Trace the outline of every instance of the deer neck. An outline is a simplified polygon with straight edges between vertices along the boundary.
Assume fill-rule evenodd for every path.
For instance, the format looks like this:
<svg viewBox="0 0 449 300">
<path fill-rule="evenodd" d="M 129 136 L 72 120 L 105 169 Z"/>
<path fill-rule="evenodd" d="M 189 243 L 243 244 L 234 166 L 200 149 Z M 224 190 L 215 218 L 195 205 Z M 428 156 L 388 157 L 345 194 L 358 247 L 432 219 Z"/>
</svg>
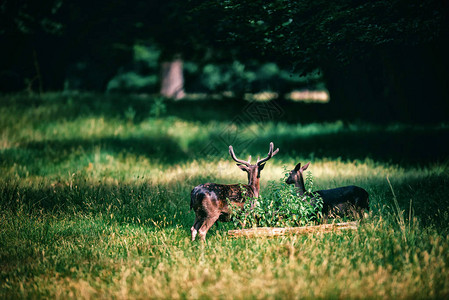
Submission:
<svg viewBox="0 0 449 300">
<path fill-rule="evenodd" d="M 300 196 L 304 195 L 306 190 L 305 191 L 305 186 L 304 181 L 302 176 L 298 179 L 300 180 L 295 181 L 295 186 L 297 190 L 298 195 Z"/>
<path fill-rule="evenodd" d="M 260 184 L 260 178 L 259 178 L 256 176 L 249 176 L 248 179 L 248 186 L 250 186 L 254 194 L 254 198 L 256 198 L 259 196 Z"/>
</svg>

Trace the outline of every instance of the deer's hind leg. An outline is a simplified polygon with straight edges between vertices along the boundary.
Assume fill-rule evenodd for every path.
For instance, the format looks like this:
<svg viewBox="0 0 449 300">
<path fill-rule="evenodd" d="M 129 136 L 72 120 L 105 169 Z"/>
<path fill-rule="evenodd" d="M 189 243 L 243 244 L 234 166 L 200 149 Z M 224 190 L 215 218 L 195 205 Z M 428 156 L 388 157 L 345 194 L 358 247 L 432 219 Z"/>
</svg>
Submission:
<svg viewBox="0 0 449 300">
<path fill-rule="evenodd" d="M 203 240 L 204 242 L 207 232 L 213 224 L 217 221 L 219 217 L 219 213 L 211 215 L 210 215 L 206 217 L 203 223 L 200 228 L 199 227 L 198 233 L 202 241 Z"/>
<path fill-rule="evenodd" d="M 199 229 L 202 225 L 205 219 L 206 218 L 202 216 L 197 213 L 195 214 L 195 218 L 193 226 L 191 228 L 191 240 L 194 241 L 198 232 Z"/>
</svg>

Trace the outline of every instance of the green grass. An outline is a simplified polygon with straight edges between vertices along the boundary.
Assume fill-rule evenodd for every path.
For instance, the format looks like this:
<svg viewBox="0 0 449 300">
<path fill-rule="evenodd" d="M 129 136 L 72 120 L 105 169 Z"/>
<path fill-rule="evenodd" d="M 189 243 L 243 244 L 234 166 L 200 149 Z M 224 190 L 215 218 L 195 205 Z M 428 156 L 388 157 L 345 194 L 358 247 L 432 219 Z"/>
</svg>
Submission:
<svg viewBox="0 0 449 300">
<path fill-rule="evenodd" d="M 448 124 L 377 124 L 358 121 L 319 120 L 306 123 L 303 116 L 318 110 L 319 106 L 288 104 L 281 115 L 268 115 L 261 121 L 247 115 L 246 103 L 241 101 L 168 102 L 166 114 L 158 118 L 152 117 L 152 97 L 48 94 L 43 97 L 0 96 L 0 298 L 261 298 L 449 298 L 449 195 Z M 369 218 L 354 232 L 319 234 L 276 238 L 234 239 L 225 236 L 230 223 L 213 226 L 205 243 L 191 243 L 189 238 L 194 216 L 189 210 L 190 192 L 195 185 L 206 182 L 245 183 L 247 177 L 228 157 L 227 146 L 232 143 L 238 157 L 265 155 L 270 141 L 280 148 L 280 153 L 267 163 L 261 177 L 262 195 L 271 180 L 277 180 L 298 162 L 310 161 L 316 189 L 352 184 L 364 187 L 369 192 L 372 206 Z"/>
</svg>

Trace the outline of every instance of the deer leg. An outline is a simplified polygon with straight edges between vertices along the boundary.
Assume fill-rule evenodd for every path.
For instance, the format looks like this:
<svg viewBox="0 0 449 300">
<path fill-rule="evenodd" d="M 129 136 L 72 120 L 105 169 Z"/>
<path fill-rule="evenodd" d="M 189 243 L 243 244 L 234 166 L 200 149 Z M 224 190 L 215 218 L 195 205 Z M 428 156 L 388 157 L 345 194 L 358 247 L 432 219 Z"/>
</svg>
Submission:
<svg viewBox="0 0 449 300">
<path fill-rule="evenodd" d="M 355 220 L 363 218 L 362 209 L 361 209 L 355 205 L 350 205 L 350 207 L 349 211 L 347 215 L 351 217 L 351 218 Z"/>
<path fill-rule="evenodd" d="M 365 215 L 364 213 L 364 209 L 363 208 L 359 208 L 355 211 L 357 211 L 357 215 L 360 220 L 361 220 L 363 219 Z"/>
<path fill-rule="evenodd" d="M 198 231 L 198 233 L 202 241 L 204 241 L 206 236 L 207 232 L 214 223 L 218 220 L 219 216 L 219 214 L 217 214 L 215 215 L 206 217 L 206 218 L 201 226 Z"/>
<path fill-rule="evenodd" d="M 204 221 L 204 218 L 199 216 L 196 213 L 195 218 L 195 220 L 193 226 L 191 228 L 191 240 L 194 241 L 198 232 L 199 227 L 200 228 Z"/>
<path fill-rule="evenodd" d="M 197 225 L 198 219 L 196 215 L 195 217 L 194 223 L 193 225 L 190 230 L 191 230 L 191 240 L 194 241 L 197 234 L 197 230 L 195 228 L 196 223 Z"/>
</svg>

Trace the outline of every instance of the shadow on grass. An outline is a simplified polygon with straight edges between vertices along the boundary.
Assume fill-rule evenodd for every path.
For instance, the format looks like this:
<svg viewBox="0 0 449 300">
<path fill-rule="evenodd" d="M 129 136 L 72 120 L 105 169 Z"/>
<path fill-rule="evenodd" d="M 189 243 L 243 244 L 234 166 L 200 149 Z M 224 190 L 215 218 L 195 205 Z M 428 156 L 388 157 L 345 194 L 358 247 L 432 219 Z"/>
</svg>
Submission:
<svg viewBox="0 0 449 300">
<path fill-rule="evenodd" d="M 166 109 L 166 115 L 180 118 L 184 120 L 206 123 L 213 121 L 231 121 L 240 117 L 242 122 L 279 121 L 295 124 L 299 122 L 303 124 L 341 120 L 345 122 L 351 122 L 361 120 L 379 124 L 393 122 L 406 122 L 416 124 L 435 124 L 449 121 L 449 116 L 444 114 L 444 110 L 431 112 L 423 108 L 427 113 L 415 114 L 411 117 L 405 119 L 390 112 L 385 108 L 369 105 L 370 110 L 362 103 L 345 104 L 346 106 L 335 103 L 318 103 L 296 102 L 284 100 L 270 101 L 248 101 L 238 98 L 226 98 L 222 99 L 186 100 L 176 101 L 167 99 L 163 102 Z M 56 94 L 47 94 L 42 97 L 36 96 L 17 95 L 2 98 L 0 105 L 5 107 L 14 108 L 20 112 L 25 112 L 31 109 L 40 108 L 39 118 L 50 120 L 71 120 L 80 116 L 101 116 L 106 118 L 129 119 L 128 111 L 132 111 L 132 118 L 136 123 L 149 118 L 157 96 L 151 95 L 105 94 L 84 93 L 74 94 L 54 93 Z"/>
<path fill-rule="evenodd" d="M 440 162 L 447 162 L 449 158 L 449 129 L 438 129 L 416 130 L 409 129 L 397 131 L 390 131 L 380 128 L 370 130 L 349 130 L 344 129 L 335 133 L 310 134 L 292 133 L 283 131 L 271 130 L 267 132 L 261 132 L 259 136 L 255 136 L 251 142 L 242 147 L 234 146 L 238 151 L 243 151 L 241 155 L 254 155 L 258 154 L 262 156 L 266 153 L 269 142 L 273 140 L 275 147 L 279 147 L 280 151 L 275 159 L 284 161 L 293 158 L 303 158 L 312 160 L 324 158 L 334 160 L 339 159 L 347 161 L 371 159 L 379 163 L 397 163 L 404 166 L 417 165 Z M 210 141 L 218 149 L 222 149 L 221 157 L 227 158 L 227 145 L 218 135 L 210 135 Z M 192 148 L 192 153 L 201 153 L 201 149 L 193 143 Z"/>
<path fill-rule="evenodd" d="M 130 223 L 153 227 L 175 227 L 180 225 L 186 228 L 190 222 L 189 212 L 190 194 L 191 186 L 176 187 L 172 185 L 158 186 L 150 184 L 142 180 L 134 183 L 128 183 L 88 182 L 85 177 L 77 176 L 71 181 L 57 181 L 50 184 L 37 183 L 32 186 L 21 186 L 16 179 L 3 180 L 0 184 L 0 207 L 5 211 L 23 211 L 28 214 L 49 214 L 55 216 L 62 215 L 85 216 L 94 216 L 102 218 L 108 222 Z"/>
<path fill-rule="evenodd" d="M 412 131 L 407 131 L 396 132 L 378 131 L 353 131 L 341 132 L 333 134 L 319 134 L 307 137 L 295 136 L 288 134 L 274 134 L 268 137 L 269 140 L 277 141 L 276 145 L 283 151 L 285 155 L 315 158 L 323 158 L 349 160 L 362 160 L 366 158 L 370 158 L 377 162 L 386 163 L 398 163 L 404 165 L 415 164 L 424 164 L 434 162 L 448 161 L 449 155 L 449 130 L 421 131 Z"/>
<path fill-rule="evenodd" d="M 410 125 L 396 131 L 389 130 L 380 125 L 364 128 L 355 124 L 355 129 L 343 124 L 336 133 L 326 133 L 317 125 L 317 134 L 309 134 L 300 130 L 290 133 L 289 130 L 295 127 L 284 123 L 316 123 L 333 120 L 337 117 L 330 107 L 325 104 L 312 104 L 288 102 L 252 102 L 236 99 L 224 100 L 166 101 L 168 115 L 187 120 L 209 124 L 213 121 L 239 125 L 238 131 L 229 133 L 211 130 L 210 136 L 194 137 L 181 147 L 178 140 L 167 136 L 151 137 L 110 137 L 87 139 L 54 140 L 39 142 L 24 142 L 16 148 L 0 151 L 0 160 L 8 166 L 16 163 L 31 166 L 42 160 L 53 163 L 63 161 L 70 155 L 81 156 L 89 155 L 99 147 L 104 151 L 108 151 L 112 154 L 127 153 L 146 156 L 165 164 L 174 164 L 205 157 L 212 159 L 227 158 L 228 147 L 231 143 L 235 148 L 239 147 L 234 141 L 243 139 L 237 135 L 250 123 L 264 125 L 268 121 L 274 126 L 282 121 L 281 130 L 264 126 L 256 133 L 247 135 L 246 145 L 240 147 L 245 155 L 265 154 L 268 143 L 272 140 L 281 150 L 277 158 L 305 157 L 313 160 L 322 158 L 352 160 L 369 158 L 379 162 L 406 163 L 424 163 L 446 161 L 449 157 L 449 127 L 422 127 Z M 65 121 L 90 115 L 127 120 L 127 111 L 131 108 L 132 122 L 136 124 L 148 118 L 154 101 L 154 96 L 105 95 L 87 94 L 72 95 L 52 94 L 41 97 L 12 97 L 1 105 L 13 109 L 11 116 L 24 112 L 28 117 L 23 122 L 30 123 Z M 207 145 L 213 145 L 213 152 L 208 151 Z M 14 122 L 14 118 L 10 118 L 7 122 Z"/>
<path fill-rule="evenodd" d="M 106 155 L 129 154 L 146 157 L 156 160 L 160 163 L 165 163 L 169 164 L 178 163 L 185 159 L 186 154 L 180 147 L 176 141 L 169 137 L 119 138 L 112 138 L 86 139 L 70 139 L 23 143 L 19 147 L 7 149 L 0 152 L 0 160 L 3 166 L 10 167 L 16 164 L 24 166 L 32 175 L 48 175 L 46 169 L 53 166 L 55 168 L 64 163 L 73 169 L 77 169 L 81 165 L 87 165 L 89 162 L 93 162 L 97 159 L 104 160 Z M 96 155 L 101 157 L 96 158 Z"/>
<path fill-rule="evenodd" d="M 208 99 L 202 100 L 185 100 L 177 101 L 166 99 L 163 103 L 166 109 L 166 115 L 180 118 L 184 120 L 205 123 L 213 121 L 230 122 L 238 116 L 242 122 L 277 121 L 300 123 L 327 121 L 342 119 L 334 115 L 331 108 L 322 104 L 300 103 L 288 101 L 276 102 L 269 102 L 247 101 L 242 99 L 226 98 L 227 99 L 215 100 Z M 71 120 L 80 116 L 98 116 L 126 120 L 130 117 L 127 112 L 132 112 L 133 121 L 140 122 L 150 117 L 157 96 L 148 96 L 109 94 L 110 95 L 86 93 L 69 95 L 61 94 L 48 94 L 43 97 L 18 95 L 2 99 L 1 106 L 12 108 L 21 113 L 39 108 L 39 116 L 33 115 L 43 120 Z"/>
<path fill-rule="evenodd" d="M 193 139 L 189 142 L 188 149 L 183 149 L 175 138 L 165 136 L 157 137 L 131 137 L 127 138 L 113 137 L 85 139 L 70 139 L 23 143 L 16 148 L 11 148 L 0 151 L 0 165 L 9 168 L 15 165 L 21 166 L 32 175 L 47 175 L 68 168 L 76 171 L 82 165 L 86 166 L 91 162 L 100 159 L 104 164 L 107 155 L 134 155 L 137 159 L 141 156 L 159 164 L 166 165 L 181 164 L 197 159 L 207 159 L 214 162 L 221 158 L 229 160 L 228 145 L 232 144 L 240 156 L 253 155 L 265 155 L 270 141 L 274 142 L 275 146 L 281 149 L 275 160 L 289 161 L 293 158 L 315 160 L 324 158 L 334 160 L 339 159 L 347 161 L 371 159 L 377 163 L 397 163 L 404 167 L 437 163 L 447 163 L 449 156 L 449 129 L 390 131 L 380 130 L 358 131 L 345 130 L 331 135 L 330 133 L 306 135 L 284 132 L 279 133 L 274 130 L 261 133 L 260 137 L 255 136 L 251 142 L 244 145 L 235 145 L 232 141 L 227 143 L 219 134 L 211 133 L 207 141 Z M 208 151 L 208 145 L 212 145 L 215 151 Z"/>
<path fill-rule="evenodd" d="M 430 176 L 423 176 L 419 179 L 410 179 L 403 181 L 399 178 L 399 182 L 392 181 L 392 187 L 399 206 L 399 213 L 396 207 L 393 194 L 389 186 L 385 184 L 382 188 L 378 187 L 371 192 L 371 198 L 374 198 L 375 203 L 373 203 L 379 210 L 374 212 L 378 214 L 385 214 L 384 209 L 396 216 L 403 215 L 406 225 L 414 221 L 409 218 L 416 218 L 423 227 L 433 226 L 439 231 L 449 235 L 449 198 L 446 196 L 449 192 L 449 178 L 446 176 L 438 176 L 432 175 Z"/>
</svg>

